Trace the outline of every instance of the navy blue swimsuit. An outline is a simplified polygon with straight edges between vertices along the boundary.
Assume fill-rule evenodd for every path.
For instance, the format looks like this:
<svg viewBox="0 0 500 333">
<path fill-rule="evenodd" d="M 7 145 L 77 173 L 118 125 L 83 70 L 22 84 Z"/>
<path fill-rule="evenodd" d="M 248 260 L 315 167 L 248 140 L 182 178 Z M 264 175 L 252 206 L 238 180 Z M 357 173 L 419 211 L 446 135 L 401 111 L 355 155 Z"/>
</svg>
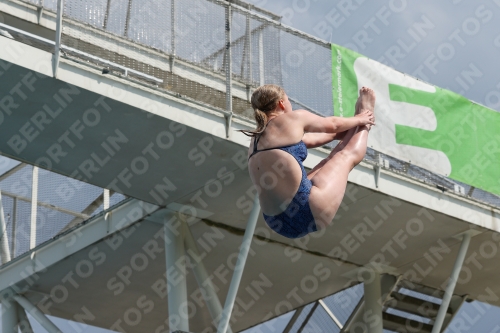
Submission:
<svg viewBox="0 0 500 333">
<path fill-rule="evenodd" d="M 302 178 L 297 192 L 284 212 L 274 216 L 263 215 L 266 222 L 269 227 L 279 234 L 288 238 L 299 238 L 317 230 L 315 221 L 309 205 L 309 196 L 312 185 L 311 181 L 307 178 L 307 174 L 302 163 L 307 158 L 307 148 L 305 144 L 302 140 L 294 145 L 257 150 L 257 145 L 260 138 L 254 138 L 254 149 L 249 158 L 260 152 L 275 149 L 280 149 L 292 155 L 298 162 L 302 171 Z"/>
</svg>

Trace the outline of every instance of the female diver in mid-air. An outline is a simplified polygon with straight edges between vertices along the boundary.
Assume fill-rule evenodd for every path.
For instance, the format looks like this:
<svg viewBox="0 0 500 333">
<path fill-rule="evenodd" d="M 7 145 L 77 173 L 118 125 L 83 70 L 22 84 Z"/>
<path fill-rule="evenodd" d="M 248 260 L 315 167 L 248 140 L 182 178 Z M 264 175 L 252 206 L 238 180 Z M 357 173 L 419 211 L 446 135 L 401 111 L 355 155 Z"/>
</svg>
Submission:
<svg viewBox="0 0 500 333">
<path fill-rule="evenodd" d="M 257 123 L 257 130 L 242 130 L 243 133 L 254 138 L 251 142 L 248 154 L 248 164 L 250 176 L 259 193 L 259 200 L 266 223 L 277 233 L 289 238 L 297 238 L 325 227 L 331 223 L 341 203 L 346 189 L 348 174 L 363 158 L 366 152 L 368 131 L 375 122 L 374 116 L 375 94 L 373 90 L 363 87 L 356 103 L 355 116 L 350 118 L 334 117 L 321 117 L 304 110 L 293 111 L 290 101 L 282 88 L 276 85 L 265 85 L 256 89 L 252 96 L 251 101 Z M 302 164 L 307 156 L 307 149 L 321 146 L 335 139 L 341 141 L 332 151 L 327 158 L 323 160 L 307 174 Z"/>
</svg>

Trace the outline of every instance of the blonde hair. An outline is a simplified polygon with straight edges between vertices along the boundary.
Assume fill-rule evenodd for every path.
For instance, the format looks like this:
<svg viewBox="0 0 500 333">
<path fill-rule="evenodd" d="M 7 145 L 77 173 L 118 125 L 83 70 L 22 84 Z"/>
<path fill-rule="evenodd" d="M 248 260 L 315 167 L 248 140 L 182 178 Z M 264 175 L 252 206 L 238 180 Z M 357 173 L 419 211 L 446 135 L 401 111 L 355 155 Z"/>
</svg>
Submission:
<svg viewBox="0 0 500 333">
<path fill-rule="evenodd" d="M 254 131 L 248 130 L 239 130 L 243 133 L 248 136 L 254 137 L 258 134 L 262 133 L 268 121 L 268 114 L 276 109 L 280 100 L 284 98 L 285 92 L 283 88 L 277 85 L 272 84 L 268 84 L 258 87 L 253 93 L 251 99 L 251 104 L 254 111 L 254 116 L 257 123 L 257 127 Z"/>
</svg>

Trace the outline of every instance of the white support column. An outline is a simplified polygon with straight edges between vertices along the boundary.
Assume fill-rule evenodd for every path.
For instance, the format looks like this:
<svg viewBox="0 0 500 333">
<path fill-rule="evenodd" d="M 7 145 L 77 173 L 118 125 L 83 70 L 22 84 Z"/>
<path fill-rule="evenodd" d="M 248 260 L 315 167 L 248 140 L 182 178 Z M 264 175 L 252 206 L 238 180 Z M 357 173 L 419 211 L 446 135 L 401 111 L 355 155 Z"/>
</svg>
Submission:
<svg viewBox="0 0 500 333">
<path fill-rule="evenodd" d="M 231 314 L 234 304 L 244 268 L 252 240 L 259 214 L 260 210 L 260 204 L 258 196 L 257 194 L 254 199 L 253 207 L 250 213 L 239 254 L 237 260 L 237 262 L 229 288 L 224 307 L 223 313 L 220 320 L 217 332 L 220 333 L 226 333 L 228 327 Z"/>
<path fill-rule="evenodd" d="M 247 15 L 246 20 L 247 31 L 248 55 L 248 68 L 249 74 L 248 79 L 250 84 L 252 84 L 253 79 L 252 66 L 252 39 L 251 22 L 250 17 L 251 16 Z"/>
<path fill-rule="evenodd" d="M 261 29 L 260 28 L 258 37 L 259 47 L 259 56 L 258 60 L 259 66 L 259 82 L 260 86 L 265 84 L 264 71 L 264 55 L 263 36 L 263 29 Z"/>
<path fill-rule="evenodd" d="M 171 47 L 170 66 L 170 70 L 173 74 L 174 64 L 175 66 L 176 45 L 175 33 L 176 31 L 176 23 L 175 16 L 176 12 L 175 7 L 176 9 L 175 2 L 177 0 L 171 0 Z"/>
<path fill-rule="evenodd" d="M 381 295 L 381 281 L 380 274 L 374 270 L 367 270 L 363 272 L 364 282 L 364 314 L 365 324 L 367 328 L 367 333 L 383 333 L 382 309 Z"/>
<path fill-rule="evenodd" d="M 11 257 L 9 248 L 9 244 L 6 224 L 3 206 L 1 191 L 0 192 L 0 251 L 1 263 L 4 264 L 10 261 Z"/>
<path fill-rule="evenodd" d="M 11 238 L 12 236 L 11 243 L 11 258 L 15 258 L 16 256 L 16 248 L 17 244 L 16 244 L 17 224 L 17 214 L 18 198 L 13 198 L 12 220 L 12 231 Z"/>
<path fill-rule="evenodd" d="M 301 314 L 305 307 L 306 306 L 302 306 L 295 310 L 295 312 L 285 328 L 282 333 L 289 333 L 290 331 L 293 327 L 295 323 Z"/>
<path fill-rule="evenodd" d="M 462 267 L 463 263 L 471 238 L 471 233 L 467 232 L 462 235 L 462 242 L 451 274 L 446 287 L 444 296 L 437 315 L 432 331 L 432 333 L 439 333 L 443 324 L 450 302 L 452 296 L 457 282 L 460 271 Z"/>
<path fill-rule="evenodd" d="M 165 251 L 166 263 L 166 272 L 176 272 L 176 279 L 175 288 L 171 288 L 168 294 L 169 327 L 171 332 L 179 330 L 189 332 L 189 321 L 187 317 L 181 314 L 180 310 L 182 305 L 187 303 L 186 265 L 185 261 L 184 234 L 182 225 L 179 226 L 179 218 L 175 215 L 168 214 L 165 219 L 164 230 Z M 167 280 L 167 284 L 171 282 Z"/>
<path fill-rule="evenodd" d="M 319 299 L 318 302 L 322 307 L 325 311 L 339 328 L 340 329 L 344 328 L 343 327 L 342 323 L 339 321 L 337 317 L 333 314 L 329 308 L 324 302 L 322 299 Z"/>
<path fill-rule="evenodd" d="M 193 265 L 193 272 L 199 287 L 203 291 L 203 295 L 209 311 L 214 321 L 219 320 L 222 313 L 222 306 L 216 292 L 212 282 L 200 258 L 201 258 L 195 241 L 187 223 L 182 223 L 185 227 L 185 244 L 187 253 L 192 260 Z M 226 333 L 232 333 L 231 327 L 228 327 Z"/>
<path fill-rule="evenodd" d="M 55 42 L 55 49 L 53 61 L 53 74 L 54 78 L 57 78 L 57 74 L 58 70 L 60 56 L 61 42 L 62 25 L 63 9 L 63 0 L 58 0 L 57 5 L 56 31 Z"/>
<path fill-rule="evenodd" d="M 247 92 L 247 101 L 250 102 L 251 100 L 251 87 L 253 83 L 252 62 L 252 40 L 251 21 L 250 16 L 248 13 L 246 16 L 246 35 L 244 55 L 246 55 L 246 57 L 248 68 L 248 75 L 246 88 Z M 244 67 L 245 63 L 242 58 L 242 65 L 241 63 L 242 71 L 242 76 L 244 73 Z M 250 9 L 250 4 L 248 6 Z"/>
<path fill-rule="evenodd" d="M 109 209 L 110 205 L 110 193 L 109 189 L 103 189 L 103 210 L 105 210 Z"/>
<path fill-rule="evenodd" d="M 225 115 L 226 121 L 226 138 L 231 138 L 232 114 L 233 109 L 232 100 L 232 59 L 231 40 L 232 10 L 231 3 L 228 3 L 225 9 L 226 13 L 226 47 L 225 56 L 226 60 L 225 64 L 226 80 L 226 110 L 231 114 Z"/>
<path fill-rule="evenodd" d="M 33 166 L 32 177 L 32 191 L 31 208 L 31 212 L 30 235 L 30 250 L 36 247 L 36 233 L 37 229 L 36 224 L 37 217 L 38 189 L 38 167 Z"/>
<path fill-rule="evenodd" d="M 33 318 L 39 322 L 42 327 L 50 333 L 62 333 L 62 331 L 54 324 L 35 306 L 27 299 L 25 297 L 18 295 L 14 295 L 13 297 L 17 303 L 23 307 Z"/>
</svg>

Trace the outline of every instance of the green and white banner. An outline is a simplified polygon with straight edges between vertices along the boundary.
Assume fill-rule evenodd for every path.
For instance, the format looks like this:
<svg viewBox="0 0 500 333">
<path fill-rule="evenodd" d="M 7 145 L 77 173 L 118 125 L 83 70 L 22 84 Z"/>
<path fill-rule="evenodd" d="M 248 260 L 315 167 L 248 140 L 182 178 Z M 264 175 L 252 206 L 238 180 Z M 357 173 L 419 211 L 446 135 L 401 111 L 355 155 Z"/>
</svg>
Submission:
<svg viewBox="0 0 500 333">
<path fill-rule="evenodd" d="M 339 116 L 353 116 L 355 103 L 359 89 L 363 86 L 371 87 L 376 93 L 377 99 L 375 108 L 376 124 L 370 132 L 368 145 L 374 149 L 394 157 L 422 167 L 428 170 L 485 190 L 500 195 L 500 113 L 470 101 L 456 93 L 425 83 L 348 49 L 332 44 L 333 98 L 335 114 Z"/>
</svg>

